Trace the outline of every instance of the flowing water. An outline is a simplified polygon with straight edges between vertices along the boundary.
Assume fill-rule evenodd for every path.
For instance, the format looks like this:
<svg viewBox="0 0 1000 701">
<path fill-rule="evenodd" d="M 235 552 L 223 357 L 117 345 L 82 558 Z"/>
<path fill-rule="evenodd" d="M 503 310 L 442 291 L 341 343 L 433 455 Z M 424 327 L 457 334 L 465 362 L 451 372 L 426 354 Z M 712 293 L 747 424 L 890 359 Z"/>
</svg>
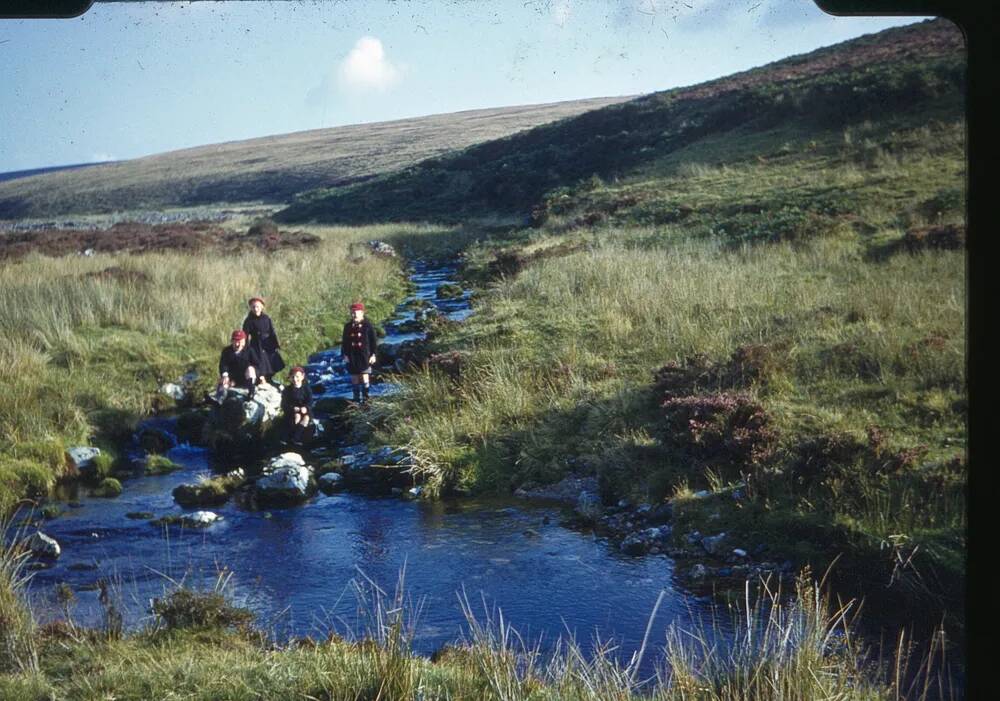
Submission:
<svg viewBox="0 0 1000 701">
<path fill-rule="evenodd" d="M 148 517 L 185 512 L 172 500 L 171 489 L 212 471 L 213 457 L 202 448 L 177 443 L 166 455 L 184 467 L 172 474 L 127 480 L 119 499 L 80 497 L 43 528 L 61 544 L 64 553 L 52 565 L 35 571 L 31 589 L 42 618 L 62 615 L 54 597 L 56 585 L 65 582 L 76 590 L 74 621 L 99 625 L 103 611 L 95 584 L 100 578 L 109 581 L 129 627 L 149 621 L 150 601 L 182 581 L 195 588 L 209 588 L 225 571 L 230 575 L 228 592 L 237 604 L 249 607 L 276 636 L 346 634 L 360 630 L 355 583 L 373 581 L 390 594 L 405 569 L 405 590 L 415 606 L 419 604 L 415 643 L 417 652 L 428 653 L 460 637 L 465 627 L 458 596 L 463 591 L 478 614 L 497 608 L 529 642 L 572 634 L 587 648 L 594 636 L 618 641 L 623 660 L 639 647 L 660 591 L 667 592 L 653 625 L 649 649 L 659 649 L 670 622 L 686 628 L 708 609 L 704 601 L 678 590 L 673 581 L 674 562 L 666 556 L 627 557 L 603 539 L 559 525 L 566 515 L 562 507 L 515 500 L 461 500 L 429 502 L 354 494 L 318 495 L 300 507 L 263 511 L 246 510 L 234 501 L 212 509 L 224 519 L 204 530 L 152 525 Z M 467 293 L 457 299 L 438 299 L 437 287 L 454 280 L 455 268 L 413 263 L 411 278 L 417 287 L 413 298 L 428 300 L 451 319 L 462 319 L 471 312 Z M 310 384 L 323 387 L 317 397 L 350 397 L 350 383 L 341 366 L 338 348 L 314 354 L 307 367 Z M 421 338 L 421 333 L 396 333 L 389 322 L 383 345 Z M 171 435 L 171 418 L 152 418 L 142 425 Z M 389 382 L 373 385 L 374 397 L 394 389 Z M 401 304 L 395 323 L 414 318 Z M 656 655 L 651 655 L 643 668 L 649 671 Z"/>
</svg>

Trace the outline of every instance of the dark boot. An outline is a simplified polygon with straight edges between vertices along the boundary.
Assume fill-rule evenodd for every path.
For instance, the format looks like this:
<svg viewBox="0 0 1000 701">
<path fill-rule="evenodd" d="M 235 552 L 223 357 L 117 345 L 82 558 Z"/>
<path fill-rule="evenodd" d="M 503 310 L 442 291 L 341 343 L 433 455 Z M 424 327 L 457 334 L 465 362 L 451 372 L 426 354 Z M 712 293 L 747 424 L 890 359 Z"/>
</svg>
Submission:
<svg viewBox="0 0 1000 701">
<path fill-rule="evenodd" d="M 353 399 L 356 402 L 360 402 L 361 396 L 361 390 L 359 385 L 355 384 L 356 385 L 352 385 Z"/>
<path fill-rule="evenodd" d="M 363 384 L 363 403 L 367 403 L 370 395 L 370 389 L 368 384 Z"/>
</svg>

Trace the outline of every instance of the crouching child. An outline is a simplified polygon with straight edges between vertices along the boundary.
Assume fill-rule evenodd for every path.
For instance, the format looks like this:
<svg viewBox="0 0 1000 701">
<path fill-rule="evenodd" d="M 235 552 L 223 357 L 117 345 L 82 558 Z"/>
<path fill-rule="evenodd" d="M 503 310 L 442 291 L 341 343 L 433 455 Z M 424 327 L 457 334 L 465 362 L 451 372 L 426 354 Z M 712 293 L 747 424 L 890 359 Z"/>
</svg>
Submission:
<svg viewBox="0 0 1000 701">
<path fill-rule="evenodd" d="M 282 394 L 282 410 L 285 418 L 288 437 L 293 443 L 300 444 L 307 442 L 312 438 L 315 432 L 315 423 L 312 417 L 313 395 L 311 389 L 305 381 L 305 370 L 299 366 L 294 366 L 290 372 L 290 383 L 284 387 Z"/>
<path fill-rule="evenodd" d="M 247 389 L 252 394 L 258 379 L 256 356 L 247 345 L 247 334 L 241 330 L 234 330 L 231 335 L 231 345 L 223 349 L 220 355 L 219 368 L 219 377 L 214 397 L 214 401 L 221 402 L 225 397 L 228 389 L 233 387 Z"/>
</svg>

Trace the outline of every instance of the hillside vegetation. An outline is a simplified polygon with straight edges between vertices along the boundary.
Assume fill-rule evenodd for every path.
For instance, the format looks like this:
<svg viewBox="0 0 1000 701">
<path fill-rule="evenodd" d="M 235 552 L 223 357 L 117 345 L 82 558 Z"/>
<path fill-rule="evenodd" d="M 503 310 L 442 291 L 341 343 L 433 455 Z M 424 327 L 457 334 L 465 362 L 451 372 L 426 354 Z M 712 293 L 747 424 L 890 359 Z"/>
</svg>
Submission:
<svg viewBox="0 0 1000 701">
<path fill-rule="evenodd" d="M 673 503 L 675 546 L 684 549 L 688 532 L 727 533 L 734 548 L 765 545 L 769 554 L 824 568 L 839 555 L 837 578 L 846 591 L 887 598 L 900 616 L 961 617 L 964 586 L 966 443 L 964 216 L 965 154 L 961 51 L 924 54 L 917 47 L 942 46 L 954 30 L 937 22 L 882 33 L 899 61 L 830 72 L 773 91 L 768 120 L 708 130 L 627 169 L 619 165 L 532 196 L 524 189 L 521 207 L 531 211 L 533 227 L 498 228 L 466 250 L 466 274 L 484 288 L 467 323 L 438 330 L 427 366 L 384 410 L 377 437 L 412 449 L 431 490 L 510 491 L 520 486 L 555 482 L 570 474 L 597 475 L 606 502 Z M 652 96 L 471 150 L 499 149 L 523 165 L 538 149 L 513 150 L 545 132 L 565 143 L 600 140 L 584 127 L 659 103 L 663 114 L 676 115 L 684 101 Z M 384 181 L 398 184 L 392 211 L 423 211 L 450 199 L 402 195 L 424 182 L 425 165 Z M 291 207 L 286 216 L 322 211 L 352 216 L 351 198 L 344 192 Z M 761 96 L 759 81 L 745 91 L 698 98 L 705 114 L 728 114 L 749 95 Z M 837 50 L 827 49 L 789 64 L 836 63 Z M 821 96 L 828 87 L 847 105 L 832 118 Z M 844 54 L 881 47 L 876 37 L 844 44 Z M 464 179 L 467 193 L 489 179 L 485 165 Z M 369 211 L 378 212 L 388 191 L 371 184 Z M 499 220 L 516 208 L 479 209 Z M 704 488 L 714 497 L 692 497 Z"/>
<path fill-rule="evenodd" d="M 950 121 L 961 116 L 965 62 L 961 34 L 944 20 L 882 32 L 702 85 L 656 93 L 435 158 L 358 183 L 304 193 L 278 217 L 286 221 L 356 222 L 426 220 L 456 222 L 500 217 L 519 223 L 530 216 L 537 225 L 547 212 L 536 210 L 545 194 L 594 176 L 607 180 L 645 173 L 664 174 L 697 158 L 702 162 L 731 165 L 751 159 L 780 157 L 786 141 L 837 131 L 872 120 L 888 123 L 896 119 L 924 124 L 937 117 Z M 650 223 L 666 223 L 679 212 L 646 204 L 639 214 Z M 816 202 L 839 213 L 850 210 L 851 201 Z M 762 210 L 781 202 L 754 202 Z M 617 202 L 616 207 L 631 209 L 635 203 Z M 700 202 L 683 202 L 687 208 L 699 208 Z"/>
<path fill-rule="evenodd" d="M 131 160 L 32 176 L 0 183 L 0 220 L 226 203 L 259 201 L 283 203 L 305 189 L 348 183 L 389 172 L 439 154 L 617 102 L 628 98 L 598 98 L 548 104 L 476 110 L 372 124 L 353 125 L 195 147 Z"/>
</svg>

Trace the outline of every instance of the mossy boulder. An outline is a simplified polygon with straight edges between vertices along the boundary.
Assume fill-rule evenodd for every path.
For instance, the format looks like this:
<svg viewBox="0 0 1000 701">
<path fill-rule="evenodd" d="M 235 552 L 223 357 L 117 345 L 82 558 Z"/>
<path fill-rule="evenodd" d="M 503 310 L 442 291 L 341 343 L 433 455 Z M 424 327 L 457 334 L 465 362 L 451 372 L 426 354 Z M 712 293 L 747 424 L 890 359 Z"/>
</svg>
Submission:
<svg viewBox="0 0 1000 701">
<path fill-rule="evenodd" d="M 144 471 L 146 475 L 158 475 L 167 474 L 181 468 L 182 467 L 165 456 L 153 454 L 146 457 L 144 465 Z"/>
<path fill-rule="evenodd" d="M 91 496 L 106 498 L 114 498 L 119 496 L 122 492 L 122 486 L 120 481 L 112 477 L 106 477 L 99 482 L 91 491 Z"/>
<path fill-rule="evenodd" d="M 184 507 L 205 506 L 215 506 L 224 504 L 238 487 L 244 483 L 245 479 L 243 469 L 237 469 L 225 475 L 220 475 L 200 482 L 196 484 L 182 484 L 175 488 L 172 493 L 173 497 L 177 503 Z"/>
<path fill-rule="evenodd" d="M 438 299 L 454 299 L 463 297 L 464 291 L 460 285 L 454 283 L 445 283 L 437 288 L 436 292 Z"/>
</svg>

